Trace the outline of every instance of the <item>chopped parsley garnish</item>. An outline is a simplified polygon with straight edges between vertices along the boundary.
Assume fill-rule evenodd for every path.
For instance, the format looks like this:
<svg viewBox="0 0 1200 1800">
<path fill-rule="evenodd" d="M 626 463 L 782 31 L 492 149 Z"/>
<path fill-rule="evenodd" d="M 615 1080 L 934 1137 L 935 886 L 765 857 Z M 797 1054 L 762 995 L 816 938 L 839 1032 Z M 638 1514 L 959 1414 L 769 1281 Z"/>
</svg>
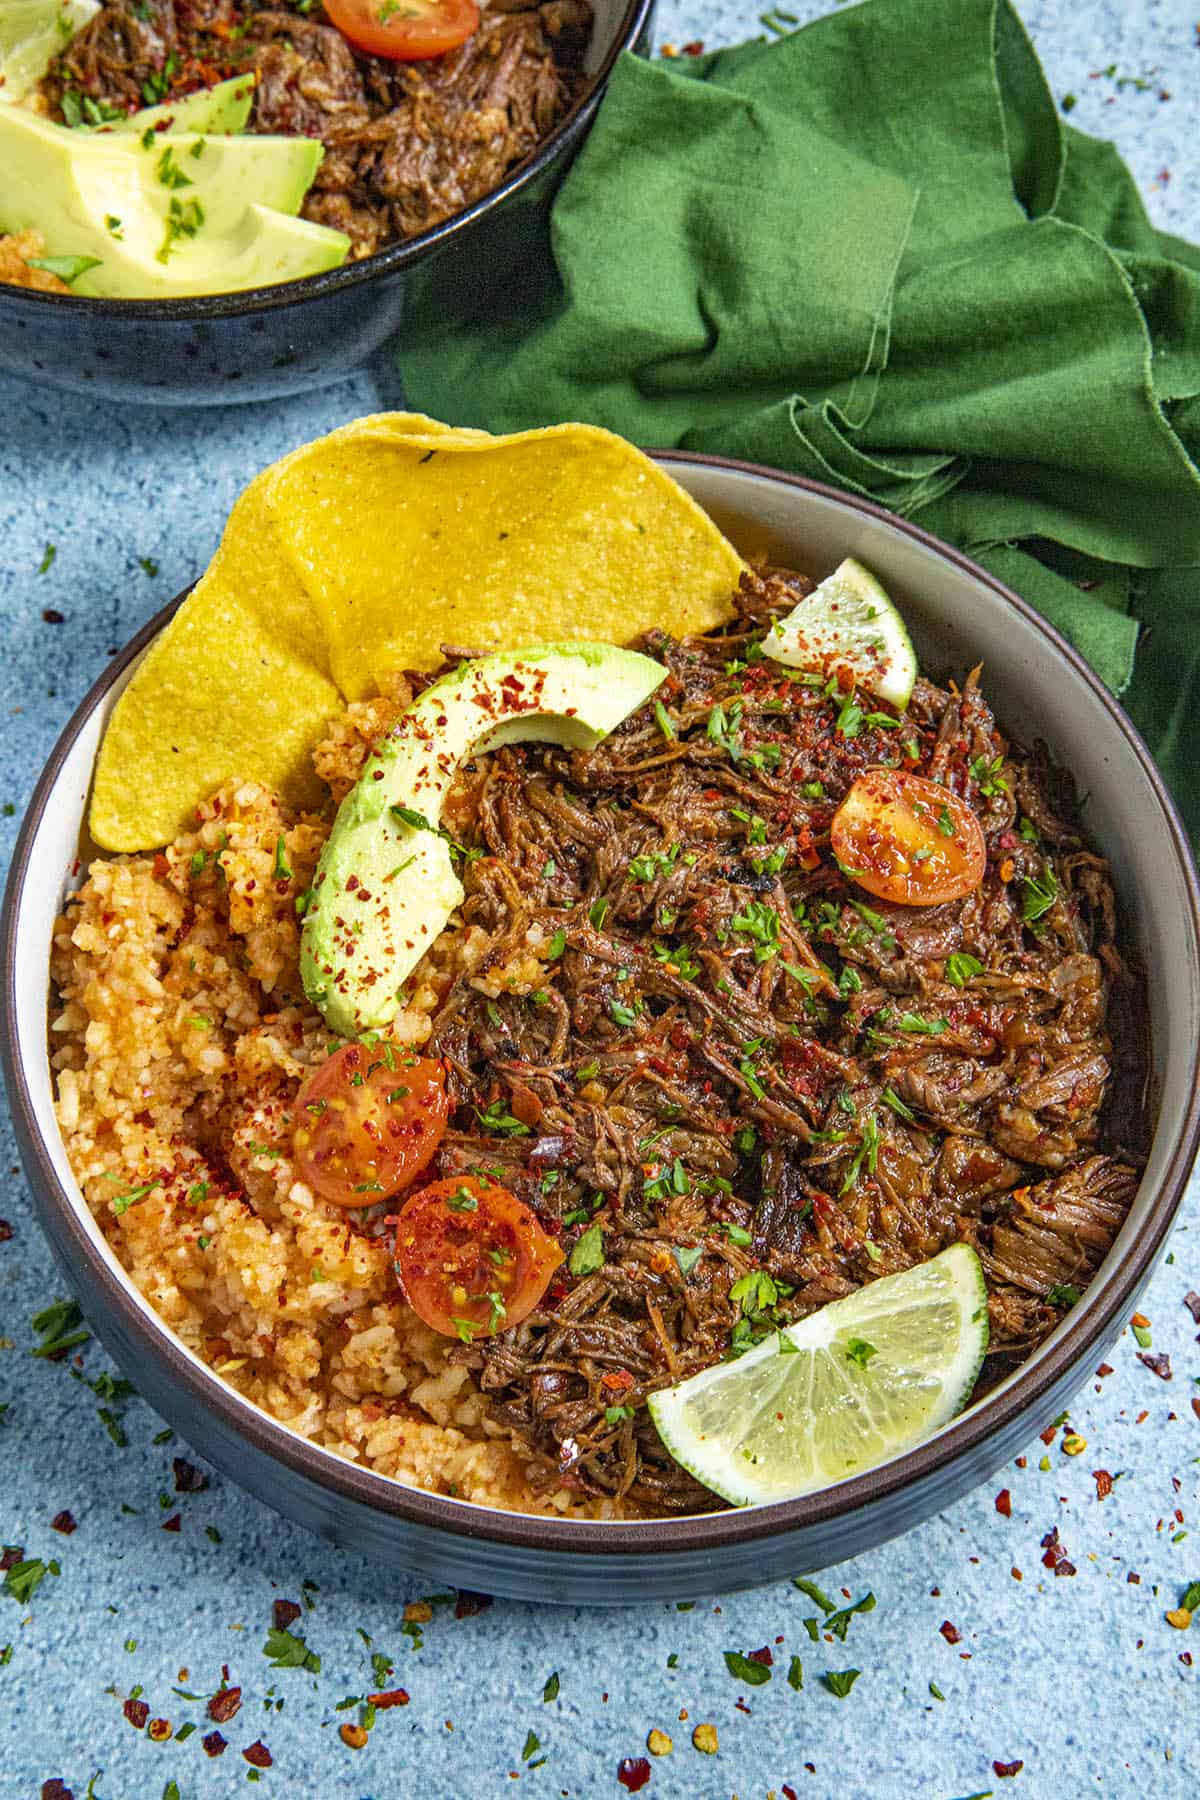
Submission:
<svg viewBox="0 0 1200 1800">
<path fill-rule="evenodd" d="M 303 1636 L 273 1627 L 268 1630 L 263 1652 L 273 1668 L 300 1668 L 317 1675 L 321 1669 L 321 1657 L 309 1648 Z"/>
<path fill-rule="evenodd" d="M 1073 1284 L 1056 1283 L 1049 1288 L 1045 1297 L 1048 1304 L 1057 1307 L 1073 1307 L 1081 1297 L 1081 1290 Z"/>
<path fill-rule="evenodd" d="M 682 1276 L 687 1277 L 701 1259 L 703 1252 L 699 1246 L 675 1246 L 673 1252 L 675 1260 Z"/>
<path fill-rule="evenodd" d="M 872 1175 L 876 1172 L 879 1142 L 878 1125 L 873 1115 L 869 1115 L 860 1122 L 860 1141 L 839 1191 L 842 1195 L 854 1186 L 865 1163 L 868 1174 Z"/>
<path fill-rule="evenodd" d="M 496 1100 L 484 1110 L 474 1109 L 479 1120 L 486 1128 L 510 1136 L 528 1135 L 530 1128 L 504 1108 L 503 1102 Z"/>
<path fill-rule="evenodd" d="M 89 270 L 100 265 L 101 259 L 86 255 L 63 255 L 37 258 L 29 258 L 29 266 L 39 268 L 56 276 L 70 286 L 81 276 Z M 46 572 L 44 567 L 39 573 Z"/>
<path fill-rule="evenodd" d="M 811 1600 L 825 1613 L 834 1612 L 837 1603 L 825 1593 L 811 1578 L 805 1577 L 791 1577 L 793 1586 Z"/>
<path fill-rule="evenodd" d="M 4 1590 L 21 1605 L 28 1605 L 47 1573 L 58 1574 L 58 1566 L 53 1562 L 48 1563 L 38 1559 L 22 1559 L 6 1570 L 4 1577 Z"/>
<path fill-rule="evenodd" d="M 769 1310 L 775 1306 L 780 1296 L 779 1289 L 775 1281 L 765 1270 L 755 1270 L 741 1277 L 730 1289 L 730 1300 L 739 1305 L 742 1318 L 753 1317 Z"/>
<path fill-rule="evenodd" d="M 635 1024 L 640 1012 L 640 1002 L 631 1007 L 623 1001 L 614 999 L 610 1003 L 609 1011 L 611 1016 L 616 1023 L 623 1027 L 629 1027 Z"/>
<path fill-rule="evenodd" d="M 116 1197 L 110 1201 L 110 1209 L 114 1216 L 118 1217 L 161 1185 L 161 1183 L 156 1180 L 139 1186 L 125 1194 Z"/>
<path fill-rule="evenodd" d="M 42 1340 L 30 1353 L 41 1358 L 59 1355 L 89 1340 L 90 1332 L 82 1328 L 82 1313 L 74 1300 L 64 1299 L 53 1303 L 35 1315 L 31 1322 L 33 1331 L 41 1335 Z"/>
<path fill-rule="evenodd" d="M 618 1405 L 605 1408 L 605 1422 L 611 1425 L 616 1425 L 635 1416 L 635 1409 L 627 1405 Z"/>
<path fill-rule="evenodd" d="M 735 1678 L 751 1686 L 760 1686 L 771 1680 L 771 1669 L 763 1663 L 752 1660 L 741 1652 L 728 1650 L 723 1653 L 728 1672 Z"/>
<path fill-rule="evenodd" d="M 776 909 L 761 901 L 751 901 L 742 911 L 731 918 L 730 925 L 733 931 L 751 938 L 754 944 L 754 958 L 757 964 L 771 959 L 777 954 L 780 923 Z"/>
<path fill-rule="evenodd" d="M 881 1098 L 899 1117 L 907 1122 L 915 1122 L 915 1115 L 912 1111 L 891 1087 L 885 1087 L 881 1094 Z"/>
<path fill-rule="evenodd" d="M 1040 877 L 1031 876 L 1024 879 L 1021 885 L 1021 916 L 1024 922 L 1032 923 L 1040 919 L 1051 909 L 1059 895 L 1059 885 L 1054 871 L 1048 867 Z"/>
<path fill-rule="evenodd" d="M 571 1274 L 583 1277 L 600 1269 L 604 1263 L 604 1244 L 601 1226 L 597 1221 L 587 1228 L 581 1235 L 572 1249 L 568 1261 L 568 1267 Z"/>
<path fill-rule="evenodd" d="M 948 1021 L 941 1017 L 931 1020 L 927 1020 L 912 1011 L 901 1014 L 897 1022 L 899 1030 L 914 1035 L 939 1036 L 948 1029 Z"/>
<path fill-rule="evenodd" d="M 1008 790 L 1008 781 L 1002 774 L 1004 759 L 1002 753 L 989 760 L 982 756 L 974 758 L 968 765 L 968 773 L 979 787 L 981 794 L 990 797 Z"/>
<path fill-rule="evenodd" d="M 694 980 L 701 972 L 701 965 L 686 946 L 671 948 L 659 942 L 654 942 L 651 947 L 655 958 L 684 980 Z"/>
<path fill-rule="evenodd" d="M 878 1352 L 875 1346 L 864 1339 L 855 1337 L 848 1340 L 846 1346 L 846 1354 L 848 1359 L 854 1362 L 861 1368 L 865 1370 L 869 1362 Z"/>
<path fill-rule="evenodd" d="M 561 957 L 565 949 L 567 941 L 567 935 L 564 929 L 560 927 L 554 934 L 547 947 L 546 956 L 546 961 L 554 961 Z"/>
<path fill-rule="evenodd" d="M 953 818 L 947 805 L 943 806 L 937 817 L 938 830 L 942 835 L 953 838 L 955 834 L 955 827 Z"/>
<path fill-rule="evenodd" d="M 945 965 L 945 977 L 953 986 L 961 988 L 973 977 L 983 972 L 984 963 L 968 952 L 954 952 L 947 959 Z"/>
<path fill-rule="evenodd" d="M 445 1204 L 448 1210 L 458 1213 L 466 1213 L 478 1211 L 478 1197 L 464 1186 L 446 1199 Z"/>
<path fill-rule="evenodd" d="M 606 897 L 600 896 L 591 905 L 588 916 L 590 924 L 598 931 L 602 929 L 610 907 L 610 902 Z"/>
<path fill-rule="evenodd" d="M 832 1671 L 824 1673 L 821 1678 L 830 1691 L 839 1699 L 844 1698 L 850 1693 L 861 1672 L 857 1669 L 850 1669 L 842 1672 Z"/>
<path fill-rule="evenodd" d="M 279 880 L 291 880 L 294 872 L 287 860 L 285 835 L 281 834 L 277 838 L 274 859 L 274 877 Z"/>
<path fill-rule="evenodd" d="M 664 737 L 669 741 L 674 741 L 677 735 L 674 725 L 661 701 L 656 701 L 654 705 L 654 716 L 657 724 Z"/>
</svg>

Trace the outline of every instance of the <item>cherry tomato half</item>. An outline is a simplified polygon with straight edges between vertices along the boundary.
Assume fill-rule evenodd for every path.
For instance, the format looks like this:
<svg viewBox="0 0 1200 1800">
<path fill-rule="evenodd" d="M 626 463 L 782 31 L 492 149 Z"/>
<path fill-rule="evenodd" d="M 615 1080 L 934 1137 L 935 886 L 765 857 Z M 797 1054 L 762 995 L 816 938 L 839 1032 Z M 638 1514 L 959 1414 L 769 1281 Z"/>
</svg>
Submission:
<svg viewBox="0 0 1200 1800">
<path fill-rule="evenodd" d="M 325 10 L 331 22 L 359 49 L 392 61 L 418 61 L 437 57 L 465 42 L 479 26 L 480 12 L 474 0 L 325 0 Z"/>
<path fill-rule="evenodd" d="M 564 1255 L 559 1245 L 545 1231 L 530 1208 L 506 1189 L 484 1176 L 468 1176 L 434 1182 L 406 1201 L 396 1227 L 396 1269 L 408 1301 L 420 1318 L 434 1330 L 469 1342 L 521 1322 L 540 1301 Z"/>
<path fill-rule="evenodd" d="M 307 1076 L 296 1101 L 293 1147 L 299 1175 L 321 1197 L 343 1208 L 367 1207 L 409 1185 L 431 1160 L 445 1131 L 449 1108 L 443 1067 L 435 1060 L 415 1056 L 386 1041 L 373 1046 L 348 1042 Z"/>
<path fill-rule="evenodd" d="M 869 768 L 856 779 L 831 822 L 833 851 L 847 876 L 868 892 L 887 901 L 913 906 L 938 904 L 963 897 L 980 884 L 986 865 L 986 843 L 980 823 L 966 802 L 927 778 L 886 768 Z"/>
</svg>

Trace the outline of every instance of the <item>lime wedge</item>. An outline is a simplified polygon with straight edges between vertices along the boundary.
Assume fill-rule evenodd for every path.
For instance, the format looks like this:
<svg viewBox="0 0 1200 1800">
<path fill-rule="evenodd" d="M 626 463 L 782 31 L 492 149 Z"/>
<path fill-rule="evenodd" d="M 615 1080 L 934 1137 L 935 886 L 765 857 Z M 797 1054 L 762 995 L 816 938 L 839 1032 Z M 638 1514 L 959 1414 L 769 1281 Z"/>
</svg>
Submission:
<svg viewBox="0 0 1200 1800">
<path fill-rule="evenodd" d="M 952 1418 L 970 1396 L 988 1344 L 987 1299 L 980 1259 L 966 1244 L 955 1244 L 928 1262 L 870 1283 L 773 1336 L 733 1362 L 717 1364 L 677 1386 L 651 1394 L 648 1409 L 670 1454 L 702 1483 L 733 1504 L 746 1505 L 793 1498 L 847 1478 L 906 1451 Z"/>
<path fill-rule="evenodd" d="M 901 710 L 907 706 L 918 671 L 917 660 L 902 617 L 872 572 L 849 557 L 788 615 L 770 628 L 762 645 L 764 655 L 788 665 L 828 675 L 840 668 L 849 669 L 860 686 Z"/>
</svg>

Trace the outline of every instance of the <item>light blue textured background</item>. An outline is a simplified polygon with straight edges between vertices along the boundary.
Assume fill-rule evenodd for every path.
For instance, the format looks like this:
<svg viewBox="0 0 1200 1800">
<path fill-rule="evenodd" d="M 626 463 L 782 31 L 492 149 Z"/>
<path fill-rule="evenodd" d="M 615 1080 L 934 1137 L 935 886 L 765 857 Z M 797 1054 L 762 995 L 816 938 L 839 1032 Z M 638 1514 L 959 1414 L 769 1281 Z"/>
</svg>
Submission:
<svg viewBox="0 0 1200 1800">
<path fill-rule="evenodd" d="M 621 1795 L 615 1771 L 656 1726 L 674 1736 L 675 1753 L 655 1763 L 646 1795 L 761 1800 L 790 1786 L 802 1800 L 942 1800 L 991 1792 L 1021 1800 L 1190 1795 L 1200 1777 L 1196 1676 L 1180 1653 L 1200 1653 L 1200 1621 L 1185 1635 L 1162 1617 L 1200 1567 L 1196 1529 L 1200 1356 L 1182 1296 L 1199 1282 L 1197 1189 L 1146 1301 L 1156 1348 L 1172 1353 L 1175 1379 L 1165 1385 L 1138 1362 L 1127 1330 L 1106 1379 L 1086 1388 L 1071 1417 L 1088 1448 L 1073 1460 L 1055 1443 L 920 1530 L 822 1578 L 828 1589 L 878 1597 L 844 1644 L 811 1644 L 801 1622 L 816 1609 L 788 1584 L 693 1608 L 546 1611 L 505 1601 L 462 1621 L 440 1604 L 419 1648 L 400 1630 L 404 1603 L 423 1597 L 420 1582 L 332 1552 L 216 1477 L 202 1493 L 174 1495 L 170 1461 L 184 1446 L 153 1442 L 161 1422 L 138 1400 L 126 1412 L 127 1449 L 109 1441 L 91 1393 L 64 1366 L 31 1359 L 30 1315 L 60 1292 L 4 1129 L 0 1213 L 14 1228 L 0 1255 L 0 1538 L 62 1565 L 26 1608 L 0 1593 L 0 1757 L 2 1800 L 32 1800 L 50 1776 L 100 1800 L 157 1799 L 172 1779 L 185 1800 L 240 1794 L 251 1772 L 240 1752 L 260 1736 L 274 1756 L 260 1792 L 325 1800 L 482 1800 L 527 1789 L 544 1798 Z M 302 440 L 401 397 L 383 368 L 299 401 L 186 415 L 96 405 L 13 383 L 0 384 L 0 594 L 4 649 L 0 677 L 5 853 L 39 767 L 78 696 L 141 621 L 205 566 L 233 497 L 253 472 Z M 1072 122 L 1120 143 L 1159 223 L 1186 236 L 1200 233 L 1200 51 L 1193 0 L 1028 0 L 1023 9 L 1057 93 L 1078 96 Z M 206 1758 L 200 1735 L 156 1745 L 124 1721 L 121 1701 L 135 1685 L 174 1729 L 204 1712 L 170 1690 L 212 1691 L 226 1663 L 245 1700 L 220 1761 Z M 338 1741 L 336 1701 L 373 1686 L 362 1632 L 393 1658 L 412 1705 L 383 1714 L 362 1753 Z M 270 1669 L 261 1649 L 275 1596 L 299 1598 L 302 1579 L 318 1585 L 303 1627 L 324 1661 L 320 1677 Z M 758 28 L 755 5 L 664 4 L 659 41 L 731 41 Z M 775 1649 L 773 1682 L 745 1693 L 725 1670 L 723 1650 Z M 1040 1539 L 1057 1525 L 1078 1574 L 1057 1580 L 1041 1566 Z M 853 1666 L 863 1672 L 849 1699 L 835 1699 L 818 1673 Z M 697 1721 L 718 1726 L 720 1755 L 705 1759 L 689 1743 Z M 804 1661 L 803 1693 L 783 1679 L 792 1652 Z M 1120 1478 L 1102 1503 L 1091 1472 L 1102 1467 Z M 50 1529 L 62 1507 L 79 1521 L 70 1538 Z M 995 1777 L 992 1759 L 1025 1763 L 1015 1780 Z M 89 1379 L 109 1365 L 93 1343 L 84 1357 Z M 828 6 L 785 0 L 785 9 L 807 20 Z M 1001 1484 L 1012 1489 L 1011 1519 L 993 1508 Z M 560 1697 L 544 1704 L 543 1683 L 557 1670 Z M 938 1632 L 947 1618 L 963 1633 L 953 1647 Z M 47 543 L 58 549 L 48 573 L 36 573 Z M 65 626 L 43 623 L 43 608 L 64 612 Z M 543 1746 L 521 1760 L 531 1729 Z M 178 1510 L 180 1532 L 160 1528 Z"/>
</svg>

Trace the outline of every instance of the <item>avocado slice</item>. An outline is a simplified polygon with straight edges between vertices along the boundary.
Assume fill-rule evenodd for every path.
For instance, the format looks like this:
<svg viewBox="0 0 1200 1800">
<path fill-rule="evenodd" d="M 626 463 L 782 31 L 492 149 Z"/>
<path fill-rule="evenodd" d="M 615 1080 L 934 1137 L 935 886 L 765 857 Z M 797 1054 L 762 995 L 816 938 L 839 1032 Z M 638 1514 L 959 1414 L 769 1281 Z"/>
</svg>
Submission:
<svg viewBox="0 0 1200 1800">
<path fill-rule="evenodd" d="M 350 244 L 343 233 L 283 215 L 296 215 L 324 154 L 320 142 L 298 137 L 98 132 L 73 131 L 15 107 L 0 107 L 0 165 L 9 179 L 0 198 L 0 230 L 39 230 L 51 255 L 98 258 L 73 284 L 77 294 L 122 298 L 151 298 L 223 292 L 295 278 L 340 265 Z"/>
<path fill-rule="evenodd" d="M 24 99 L 44 76 L 52 58 L 100 9 L 99 0 L 0 0 L 0 100 L 15 103 Z"/>
<path fill-rule="evenodd" d="M 537 740 L 590 749 L 642 704 L 666 678 L 662 665 L 638 653 L 601 643 L 579 642 L 534 647 L 468 662 L 430 686 L 404 713 L 365 765 L 357 784 L 344 798 L 317 868 L 302 934 L 300 966 L 306 993 L 334 1032 L 347 1037 L 384 1026 L 398 1010 L 402 984 L 464 898 L 446 839 L 438 832 L 442 806 L 463 758 L 510 743 Z"/>
<path fill-rule="evenodd" d="M 244 131 L 253 102 L 256 79 L 253 72 L 228 79 L 209 88 L 198 90 L 172 101 L 143 108 L 127 117 L 87 129 L 140 135 L 149 127 L 159 132 L 231 135 Z"/>
</svg>

